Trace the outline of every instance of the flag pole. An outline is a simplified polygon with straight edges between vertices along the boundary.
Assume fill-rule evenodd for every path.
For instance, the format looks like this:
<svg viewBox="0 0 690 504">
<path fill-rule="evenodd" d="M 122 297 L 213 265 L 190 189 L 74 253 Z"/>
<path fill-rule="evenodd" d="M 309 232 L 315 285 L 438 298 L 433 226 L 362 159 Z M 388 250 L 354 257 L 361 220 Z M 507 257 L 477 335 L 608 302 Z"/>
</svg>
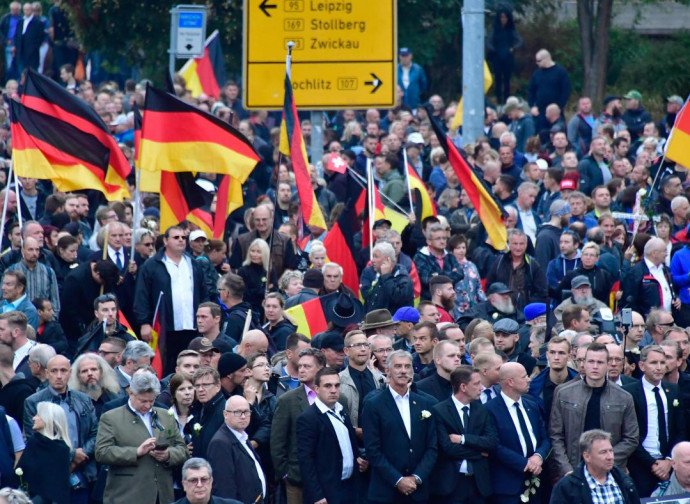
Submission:
<svg viewBox="0 0 690 504">
<path fill-rule="evenodd" d="M 7 212 L 9 198 L 10 188 L 10 183 L 12 178 L 13 172 L 13 156 L 10 160 L 10 166 L 8 174 L 8 182 L 6 186 L 6 192 L 3 206 L 2 217 L 2 221 L 0 224 L 0 242 L 4 237 L 5 227 Z M 11 249 L 11 243 L 10 246 Z"/>
<path fill-rule="evenodd" d="M 412 198 L 412 192 L 411 188 L 409 170 L 408 163 L 408 159 L 407 155 L 406 148 L 403 148 L 403 154 L 404 170 L 407 187 L 408 198 L 410 207 L 410 212 L 414 214 L 414 208 Z"/>
<path fill-rule="evenodd" d="M 135 230 L 139 227 L 140 211 L 140 188 L 141 168 L 137 169 L 135 164 L 135 195 L 133 215 L 132 232 L 132 240 L 130 258 L 130 262 L 134 261 L 135 247 Z"/>
<path fill-rule="evenodd" d="M 14 178 L 15 188 L 17 203 L 17 210 L 18 222 L 21 230 L 23 226 L 21 211 L 21 202 L 20 198 L 18 178 L 15 170 L 14 172 Z M 23 237 L 21 237 L 21 242 L 23 247 Z"/>
<path fill-rule="evenodd" d="M 353 179 L 360 187 L 365 188 L 368 184 L 364 177 L 348 166 L 347 165 L 347 170 L 353 175 Z M 379 194 L 389 205 L 392 209 L 396 210 L 404 215 L 408 215 L 408 212 L 402 208 L 392 200 L 388 196 L 383 193 L 379 192 Z"/>
<path fill-rule="evenodd" d="M 375 215 L 375 200 L 373 191 L 375 188 L 373 182 L 373 176 L 371 159 L 367 157 L 367 192 L 368 210 L 369 238 L 370 260 L 373 260 L 374 235 L 373 235 Z"/>
</svg>

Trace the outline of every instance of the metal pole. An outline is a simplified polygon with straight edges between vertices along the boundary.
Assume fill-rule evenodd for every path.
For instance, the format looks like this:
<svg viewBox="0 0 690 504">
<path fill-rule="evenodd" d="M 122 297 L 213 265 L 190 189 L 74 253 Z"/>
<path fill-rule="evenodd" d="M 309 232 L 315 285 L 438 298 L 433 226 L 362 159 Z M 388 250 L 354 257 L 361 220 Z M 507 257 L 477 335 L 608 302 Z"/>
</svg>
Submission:
<svg viewBox="0 0 690 504">
<path fill-rule="evenodd" d="M 484 28 L 485 4 L 484 0 L 465 0 L 462 12 L 463 38 L 463 111 L 462 139 L 464 144 L 476 141 L 478 137 L 482 135 L 485 108 L 484 103 L 483 78 L 484 70 L 483 66 L 484 60 Z"/>
<path fill-rule="evenodd" d="M 408 197 L 410 208 L 410 212 L 414 214 L 414 208 L 412 198 L 412 194 L 410 182 L 409 167 L 407 154 L 406 149 L 403 145 L 404 173 L 407 187 Z"/>
<path fill-rule="evenodd" d="M 21 202 L 19 188 L 19 183 L 16 171 L 15 169 L 14 173 L 15 193 L 16 191 L 17 208 L 16 208 L 19 226 L 20 226 L 20 230 L 23 226 L 23 221 L 21 211 Z M 23 235 L 21 238 L 22 247 L 23 245 Z M 11 161 L 13 162 L 13 158 Z"/>
<path fill-rule="evenodd" d="M 178 13 L 176 9 L 173 9 L 170 11 L 171 15 L 170 40 L 170 46 L 168 51 L 169 55 L 169 67 L 168 71 L 170 76 L 170 78 L 174 78 L 175 70 L 175 44 L 176 22 L 178 17 Z"/>
<path fill-rule="evenodd" d="M 323 111 L 311 111 L 311 136 L 310 145 L 311 163 L 316 167 L 323 157 L 323 137 L 324 139 L 323 130 Z M 323 172 L 318 175 L 323 176 Z"/>
<path fill-rule="evenodd" d="M 4 236 L 5 226 L 9 197 L 11 189 L 11 182 L 13 175 L 13 158 L 11 158 L 9 172 L 7 178 L 7 182 L 5 190 L 6 191 L 5 196 L 2 213 L 2 221 L 0 224 L 0 244 Z M 18 206 L 19 208 L 19 201 Z M 11 249 L 11 243 L 10 246 Z"/>
</svg>

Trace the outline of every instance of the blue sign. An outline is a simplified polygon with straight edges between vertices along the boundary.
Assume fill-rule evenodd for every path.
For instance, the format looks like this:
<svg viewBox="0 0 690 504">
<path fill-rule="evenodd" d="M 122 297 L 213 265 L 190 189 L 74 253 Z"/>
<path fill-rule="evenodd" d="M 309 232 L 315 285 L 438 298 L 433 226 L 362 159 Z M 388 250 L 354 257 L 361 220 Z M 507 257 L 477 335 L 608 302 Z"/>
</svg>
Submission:
<svg viewBox="0 0 690 504">
<path fill-rule="evenodd" d="M 178 20 L 178 28 L 184 28 L 201 29 L 203 26 L 203 12 L 180 12 Z"/>
</svg>

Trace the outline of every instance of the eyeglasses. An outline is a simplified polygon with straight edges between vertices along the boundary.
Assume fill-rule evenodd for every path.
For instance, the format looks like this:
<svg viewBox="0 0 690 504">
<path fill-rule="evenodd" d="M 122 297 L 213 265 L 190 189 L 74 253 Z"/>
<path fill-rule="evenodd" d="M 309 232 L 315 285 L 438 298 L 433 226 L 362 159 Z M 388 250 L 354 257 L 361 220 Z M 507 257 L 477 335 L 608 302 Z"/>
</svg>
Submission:
<svg viewBox="0 0 690 504">
<path fill-rule="evenodd" d="M 209 382 L 211 383 L 197 383 L 192 386 L 196 389 L 197 389 L 204 388 L 202 389 L 207 389 L 215 385 L 218 385 L 214 382 Z"/>
<path fill-rule="evenodd" d="M 672 320 L 673 321 L 663 323 L 661 322 L 657 323 L 657 325 L 664 326 L 670 326 L 674 325 L 675 322 Z"/>
<path fill-rule="evenodd" d="M 223 410 L 226 412 L 231 413 L 236 417 L 247 417 L 251 415 L 251 411 L 249 410 Z"/>
<path fill-rule="evenodd" d="M 189 478 L 185 480 L 186 482 L 192 484 L 190 485 L 196 486 L 200 484 L 203 486 L 207 485 L 210 482 L 211 478 L 209 477 L 201 477 L 199 478 Z"/>
<path fill-rule="evenodd" d="M 172 236 L 168 237 L 168 239 L 175 240 L 185 240 L 185 239 L 184 235 L 181 235 L 177 236 Z"/>
<path fill-rule="evenodd" d="M 373 350 L 373 353 L 377 354 L 384 353 L 390 353 L 394 351 L 395 350 L 391 347 L 392 348 L 386 348 Z"/>
<path fill-rule="evenodd" d="M 369 343 L 365 342 L 361 342 L 363 343 L 359 343 L 348 345 L 347 344 L 346 348 L 367 348 L 369 347 Z"/>
</svg>

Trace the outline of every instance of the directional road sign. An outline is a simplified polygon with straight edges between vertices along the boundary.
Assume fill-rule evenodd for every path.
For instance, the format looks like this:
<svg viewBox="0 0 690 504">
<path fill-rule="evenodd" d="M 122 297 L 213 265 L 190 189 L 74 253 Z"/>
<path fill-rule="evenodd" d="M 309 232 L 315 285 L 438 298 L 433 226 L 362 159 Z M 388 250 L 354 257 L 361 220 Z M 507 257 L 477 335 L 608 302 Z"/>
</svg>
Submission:
<svg viewBox="0 0 690 504">
<path fill-rule="evenodd" d="M 183 58 L 202 57 L 204 54 L 204 47 L 206 36 L 206 8 L 202 6 L 183 5 L 179 5 L 172 9 L 172 18 L 171 45 L 177 58 Z"/>
<path fill-rule="evenodd" d="M 372 107 L 389 108 L 395 105 L 397 71 L 396 66 L 397 17 L 395 0 L 244 0 L 244 104 L 247 108 L 280 109 L 283 104 L 286 46 L 292 40 L 295 44 L 292 54 L 292 81 L 296 103 L 299 108 L 315 110 L 322 109 L 367 108 Z"/>
</svg>

